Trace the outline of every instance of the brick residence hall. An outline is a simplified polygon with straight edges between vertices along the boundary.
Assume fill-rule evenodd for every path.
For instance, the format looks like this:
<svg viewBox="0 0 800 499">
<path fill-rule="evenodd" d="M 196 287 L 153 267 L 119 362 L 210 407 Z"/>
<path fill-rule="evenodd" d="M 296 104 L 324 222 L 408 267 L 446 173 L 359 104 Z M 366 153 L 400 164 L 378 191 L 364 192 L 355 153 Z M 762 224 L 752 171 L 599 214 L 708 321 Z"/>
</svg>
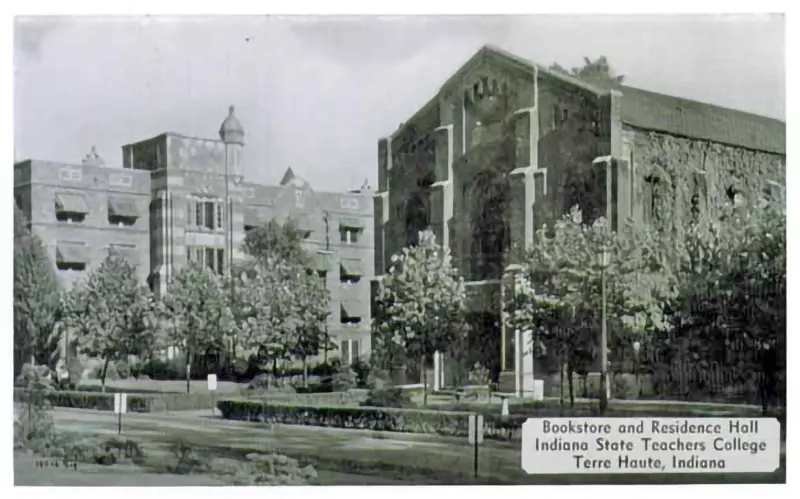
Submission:
<svg viewBox="0 0 800 499">
<path fill-rule="evenodd" d="M 14 164 L 15 202 L 30 222 L 31 231 L 39 236 L 54 262 L 60 279 L 67 287 L 104 259 L 109 249 L 116 249 L 137 267 L 142 283 L 147 282 L 154 292 L 162 295 L 171 276 L 188 262 L 197 261 L 222 274 L 234 261 L 245 257 L 240 250 L 246 232 L 272 219 L 291 220 L 308 234 L 306 245 L 316 256 L 316 270 L 324 274 L 332 297 L 328 330 L 340 349 L 329 353 L 350 361 L 370 350 L 370 283 L 373 267 L 373 197 L 368 185 L 347 193 L 318 192 L 288 169 L 278 186 L 250 183 L 244 177 L 240 154 L 244 145 L 244 131 L 231 107 L 219 130 L 220 139 L 192 138 L 169 132 L 122 147 L 122 167 L 107 166 L 94 149 L 79 163 L 26 160 Z"/>
<path fill-rule="evenodd" d="M 551 70 L 496 48 L 485 46 L 449 78 L 434 97 L 388 137 L 378 141 L 378 186 L 374 196 L 375 275 L 378 281 L 389 266 L 390 256 L 416 240 L 418 230 L 430 227 L 450 250 L 455 264 L 468 283 L 468 302 L 473 332 L 467 346 L 473 362 L 482 362 L 504 392 L 531 392 L 534 378 L 547 380 L 554 370 L 545 370 L 546 359 L 535 359 L 514 345 L 529 344 L 531 332 L 506 331 L 499 318 L 503 296 L 508 290 L 519 250 L 534 243 L 535 230 L 579 205 L 587 221 L 606 215 L 613 231 L 627 218 L 679 236 L 689 218 L 711 214 L 728 199 L 738 202 L 783 194 L 786 167 L 785 123 L 774 119 L 625 86 L 603 88 Z M 448 361 L 438 354 L 434 361 L 434 385 L 447 384 Z"/>
</svg>

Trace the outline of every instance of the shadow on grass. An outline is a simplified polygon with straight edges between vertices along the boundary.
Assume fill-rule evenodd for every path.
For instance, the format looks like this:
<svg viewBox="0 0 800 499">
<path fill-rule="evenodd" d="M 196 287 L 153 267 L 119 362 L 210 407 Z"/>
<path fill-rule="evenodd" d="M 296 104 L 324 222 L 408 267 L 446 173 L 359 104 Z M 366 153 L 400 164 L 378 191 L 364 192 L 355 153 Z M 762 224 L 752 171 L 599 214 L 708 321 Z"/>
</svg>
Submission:
<svg viewBox="0 0 800 499">
<path fill-rule="evenodd" d="M 395 480 L 399 485 L 579 485 L 694 484 L 777 484 L 786 483 L 785 456 L 781 457 L 780 468 L 772 473 L 746 473 L 728 474 L 724 473 L 662 474 L 625 474 L 591 475 L 568 474 L 558 475 L 529 475 L 520 469 L 501 469 L 491 461 L 485 464 L 477 479 L 471 472 L 465 472 L 441 462 L 427 463 L 412 454 L 408 457 L 417 464 L 398 463 L 396 459 L 384 461 L 379 459 L 367 460 L 350 459 L 345 457 L 313 456 L 306 452 L 276 447 L 268 449 L 262 448 L 232 448 L 218 445 L 196 447 L 204 453 L 219 458 L 226 458 L 244 462 L 248 453 L 276 452 L 298 460 L 301 466 L 312 465 L 316 470 Z M 348 485 L 351 483 L 338 483 L 335 485 Z"/>
</svg>

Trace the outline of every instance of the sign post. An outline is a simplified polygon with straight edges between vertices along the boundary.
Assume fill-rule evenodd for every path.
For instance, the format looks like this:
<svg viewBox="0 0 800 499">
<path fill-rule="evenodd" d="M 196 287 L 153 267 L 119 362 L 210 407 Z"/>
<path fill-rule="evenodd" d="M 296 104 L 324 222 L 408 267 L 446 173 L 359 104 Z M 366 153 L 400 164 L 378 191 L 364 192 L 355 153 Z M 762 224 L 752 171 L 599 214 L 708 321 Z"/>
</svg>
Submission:
<svg viewBox="0 0 800 499">
<path fill-rule="evenodd" d="M 479 455 L 478 450 L 479 444 L 483 443 L 484 435 L 484 420 L 483 415 L 469 415 L 468 438 L 469 443 L 474 445 L 474 477 L 478 478 L 478 471 Z"/>
<path fill-rule="evenodd" d="M 116 393 L 114 396 L 114 411 L 118 416 L 118 434 L 121 435 L 122 427 L 122 414 L 127 411 L 127 393 Z"/>
<path fill-rule="evenodd" d="M 215 396 L 214 398 L 214 393 L 217 389 L 217 378 L 216 374 L 209 374 L 207 377 L 207 386 L 209 391 L 211 395 L 211 412 L 213 417 L 215 414 L 214 402 Z"/>
</svg>

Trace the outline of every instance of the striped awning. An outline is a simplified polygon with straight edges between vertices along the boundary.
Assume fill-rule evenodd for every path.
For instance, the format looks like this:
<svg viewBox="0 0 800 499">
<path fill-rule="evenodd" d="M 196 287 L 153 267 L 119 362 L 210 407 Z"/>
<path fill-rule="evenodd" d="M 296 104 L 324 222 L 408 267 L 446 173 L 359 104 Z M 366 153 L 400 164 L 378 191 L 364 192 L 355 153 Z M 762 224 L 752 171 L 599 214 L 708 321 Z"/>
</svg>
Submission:
<svg viewBox="0 0 800 499">
<path fill-rule="evenodd" d="M 364 220 L 359 218 L 353 217 L 341 217 L 340 220 L 340 227 L 347 229 L 354 229 L 363 230 L 365 226 Z"/>
<path fill-rule="evenodd" d="M 55 196 L 55 208 L 57 213 L 71 213 L 86 214 L 89 212 L 87 203 L 83 195 L 72 193 L 57 193 Z"/>
<path fill-rule="evenodd" d="M 132 199 L 113 196 L 108 198 L 108 211 L 110 216 L 138 218 L 140 215 L 136 202 Z"/>
<path fill-rule="evenodd" d="M 341 309 L 340 311 L 342 319 L 359 319 L 364 318 L 369 315 L 365 309 L 365 302 L 354 300 L 343 300 L 341 303 Z"/>
<path fill-rule="evenodd" d="M 342 260 L 340 264 L 341 266 L 341 274 L 348 276 L 357 276 L 359 277 L 363 275 L 363 263 L 359 260 Z"/>
<path fill-rule="evenodd" d="M 88 263 L 88 249 L 84 242 L 58 242 L 57 244 L 56 259 L 58 263 Z"/>
</svg>

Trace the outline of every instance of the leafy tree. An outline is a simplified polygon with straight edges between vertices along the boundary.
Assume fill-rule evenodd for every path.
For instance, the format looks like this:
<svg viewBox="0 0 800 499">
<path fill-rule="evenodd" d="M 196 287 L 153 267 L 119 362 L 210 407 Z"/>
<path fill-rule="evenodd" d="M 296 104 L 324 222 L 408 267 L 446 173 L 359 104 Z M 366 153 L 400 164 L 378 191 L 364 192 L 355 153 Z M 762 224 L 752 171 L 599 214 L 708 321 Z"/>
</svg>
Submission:
<svg viewBox="0 0 800 499">
<path fill-rule="evenodd" d="M 272 263 L 272 260 L 265 260 L 263 264 L 249 265 L 238 269 L 233 272 L 234 285 L 230 288 L 233 294 L 230 303 L 234 327 L 244 348 L 250 352 L 255 352 L 258 363 L 273 362 L 273 374 L 277 374 L 277 361 L 286 358 L 288 348 L 285 341 L 287 327 L 294 323 L 286 315 L 288 308 L 287 294 L 289 287 L 282 280 L 285 264 Z"/>
<path fill-rule="evenodd" d="M 245 253 L 265 263 L 268 259 L 291 262 L 306 266 L 311 262 L 308 254 L 303 248 L 302 244 L 306 235 L 290 220 L 283 224 L 273 219 L 263 226 L 248 231 L 245 237 L 244 248 Z"/>
<path fill-rule="evenodd" d="M 511 297 L 505 305 L 505 322 L 511 330 L 532 330 L 535 355 L 551 351 L 560 361 L 562 376 L 565 370 L 568 378 L 570 400 L 574 401 L 573 372 L 586 369 L 586 364 L 599 357 L 601 345 L 598 340 L 601 327 L 602 285 L 605 278 L 606 294 L 606 318 L 619 318 L 620 331 L 614 337 L 629 335 L 637 339 L 668 328 L 664 309 L 675 294 L 675 284 L 657 241 L 649 229 L 627 226 L 616 235 L 608 231 L 605 219 L 599 218 L 591 225 L 585 225 L 581 211 L 576 207 L 555 223 L 553 232 L 544 226 L 538 231 L 536 244 L 529 249 L 517 276 Z M 604 247 L 607 254 L 607 265 L 603 268 L 600 261 Z"/>
<path fill-rule="evenodd" d="M 418 358 L 424 367 L 435 351 L 447 351 L 451 345 L 465 340 L 465 292 L 463 278 L 457 277 L 457 271 L 452 266 L 448 247 L 444 248 L 436 242 L 434 234 L 430 231 L 422 231 L 419 236 L 418 246 L 404 248 L 401 254 L 392 256 L 392 264 L 388 272 L 380 282 L 378 296 L 384 310 L 380 317 L 382 323 L 378 329 L 382 337 L 378 344 L 395 343 L 409 357 Z M 424 403 L 427 404 L 427 370 L 423 368 Z"/>
<path fill-rule="evenodd" d="M 173 345 L 180 345 L 185 353 L 187 393 L 190 392 L 190 376 L 193 357 L 211 352 L 221 352 L 225 347 L 225 337 L 230 335 L 235 329 L 232 312 L 229 303 L 229 297 L 226 293 L 221 278 L 205 267 L 193 263 L 178 271 L 167 287 L 167 293 L 163 300 L 165 308 L 171 315 L 172 319 L 170 339 Z"/>
<path fill-rule="evenodd" d="M 550 69 L 558 72 L 576 77 L 580 79 L 604 88 L 613 87 L 618 87 L 623 83 L 624 75 L 615 75 L 605 56 L 600 56 L 597 60 L 593 61 L 587 57 L 584 57 L 584 65 L 581 67 L 572 68 L 570 72 L 557 63 L 552 64 Z"/>
<path fill-rule="evenodd" d="M 307 272 L 298 267 L 295 273 L 296 277 L 291 288 L 293 297 L 294 311 L 298 317 L 298 328 L 296 328 L 288 346 L 288 353 L 302 361 L 304 376 L 304 383 L 307 379 L 307 358 L 318 355 L 321 346 L 328 341 L 327 332 L 327 319 L 330 314 L 329 301 L 329 293 L 325 286 L 324 280 L 314 272 Z"/>
<path fill-rule="evenodd" d="M 734 372 L 742 383 L 752 383 L 763 368 L 755 355 L 766 346 L 785 355 L 786 309 L 786 215 L 783 199 L 748 204 L 727 204 L 722 207 L 718 216 L 700 219 L 686 230 L 684 247 L 680 248 L 679 260 L 680 292 L 672 319 L 675 329 L 672 341 L 680 345 L 681 354 L 689 356 L 696 367 L 709 368 L 714 363 Z M 693 390 L 717 390 L 712 386 L 692 386 Z"/>
<path fill-rule="evenodd" d="M 60 327 L 76 333 L 76 340 L 79 352 L 104 360 L 100 378 L 103 392 L 110 361 L 124 358 L 130 355 L 139 355 L 154 343 L 159 334 L 160 318 L 159 308 L 148 288 L 138 280 L 134 267 L 116 253 L 110 253 L 100 265 L 90 273 L 86 281 L 77 284 L 65 294 L 62 303 L 64 311 Z"/>
<path fill-rule="evenodd" d="M 59 347 L 59 337 L 55 328 L 60 315 L 59 305 L 60 287 L 53 264 L 39 238 L 28 230 L 23 214 L 15 206 L 14 233 L 14 331 L 15 373 L 19 372 L 24 362 L 31 362 L 38 365 L 46 365 L 52 369 L 58 361 Z"/>
</svg>

